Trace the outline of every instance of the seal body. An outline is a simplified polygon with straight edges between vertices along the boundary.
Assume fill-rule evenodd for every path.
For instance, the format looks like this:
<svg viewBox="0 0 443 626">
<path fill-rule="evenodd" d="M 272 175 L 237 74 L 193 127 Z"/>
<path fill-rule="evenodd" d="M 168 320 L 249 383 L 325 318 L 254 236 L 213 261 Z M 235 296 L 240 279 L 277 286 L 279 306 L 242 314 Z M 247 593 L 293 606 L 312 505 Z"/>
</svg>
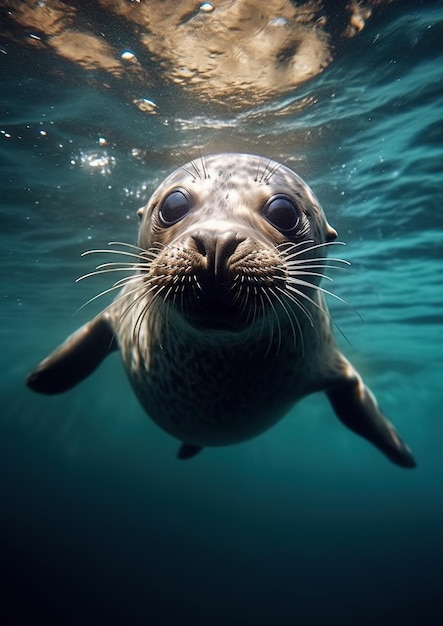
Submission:
<svg viewBox="0 0 443 626">
<path fill-rule="evenodd" d="M 123 288 L 112 305 L 74 334 L 31 373 L 27 384 L 36 391 L 51 393 L 65 391 L 90 374 L 107 354 L 119 348 L 132 387 L 144 409 L 159 426 L 183 442 L 179 455 L 183 458 L 193 455 L 203 447 L 235 443 L 257 435 L 272 426 L 301 398 L 316 391 L 325 391 L 336 413 L 344 424 L 373 443 L 394 462 L 407 468 L 414 465 L 413 457 L 390 422 L 382 415 L 371 392 L 335 344 L 321 281 L 330 268 L 347 262 L 325 253 L 337 237 L 311 189 L 297 174 L 279 163 L 258 156 L 242 154 L 218 154 L 186 164 L 167 177 L 139 213 L 141 220 L 138 244 L 119 251 L 123 262 L 101 264 L 96 272 L 121 271 L 128 274 L 114 285 Z"/>
</svg>

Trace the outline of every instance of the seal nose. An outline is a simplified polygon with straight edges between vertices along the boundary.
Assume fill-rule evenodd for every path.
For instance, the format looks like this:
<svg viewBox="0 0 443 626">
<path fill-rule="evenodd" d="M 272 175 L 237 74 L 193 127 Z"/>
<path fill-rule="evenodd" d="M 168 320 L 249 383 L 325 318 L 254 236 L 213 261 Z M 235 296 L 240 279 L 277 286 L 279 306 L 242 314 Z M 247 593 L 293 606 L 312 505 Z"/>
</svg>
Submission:
<svg viewBox="0 0 443 626">
<path fill-rule="evenodd" d="M 192 236 L 197 252 L 204 258 L 207 270 L 217 275 L 227 269 L 229 259 L 235 251 L 240 243 L 247 239 L 234 232 L 223 232 L 223 233 L 211 231 L 200 230 Z"/>
</svg>

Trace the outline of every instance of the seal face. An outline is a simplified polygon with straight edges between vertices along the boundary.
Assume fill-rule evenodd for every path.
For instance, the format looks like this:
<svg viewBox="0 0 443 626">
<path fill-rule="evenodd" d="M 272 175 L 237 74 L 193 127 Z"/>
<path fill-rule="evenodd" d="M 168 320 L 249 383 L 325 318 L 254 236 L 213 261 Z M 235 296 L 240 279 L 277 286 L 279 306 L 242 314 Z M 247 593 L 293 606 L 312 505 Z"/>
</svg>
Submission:
<svg viewBox="0 0 443 626">
<path fill-rule="evenodd" d="M 189 162 L 166 178 L 140 212 L 141 222 L 137 247 L 128 245 L 118 252 L 124 261 L 99 265 L 96 272 L 122 271 L 130 274 L 113 284 L 122 291 L 111 305 L 69 338 L 28 376 L 29 387 L 44 393 L 58 393 L 71 387 L 91 373 L 108 353 L 119 348 L 132 388 L 150 417 L 165 430 L 184 442 L 178 454 L 183 459 L 194 455 L 204 446 L 227 445 L 255 436 L 279 420 L 298 400 L 315 391 L 325 391 L 339 419 L 383 451 L 393 462 L 406 467 L 414 466 L 413 457 L 390 422 L 382 415 L 371 392 L 336 346 L 323 293 L 329 293 L 320 283 L 329 269 L 348 262 L 325 254 L 337 237 L 311 189 L 295 172 L 274 161 L 249 154 L 218 154 Z"/>
<path fill-rule="evenodd" d="M 190 164 L 172 174 L 159 188 L 142 214 L 143 218 L 139 238 L 139 247 L 144 250 L 158 250 L 149 267 L 148 278 L 153 297 L 158 294 L 166 302 L 171 303 L 191 325 L 207 328 L 238 329 L 253 325 L 271 309 L 275 312 L 275 307 L 289 277 L 289 250 L 293 249 L 295 262 L 303 264 L 304 260 L 312 262 L 323 257 L 321 244 L 334 239 L 337 233 L 329 226 L 317 201 L 305 183 L 285 167 L 257 156 L 224 154 L 222 163 L 218 157 L 209 157 L 198 167 Z M 318 244 L 313 250 L 305 251 L 313 243 Z"/>
</svg>

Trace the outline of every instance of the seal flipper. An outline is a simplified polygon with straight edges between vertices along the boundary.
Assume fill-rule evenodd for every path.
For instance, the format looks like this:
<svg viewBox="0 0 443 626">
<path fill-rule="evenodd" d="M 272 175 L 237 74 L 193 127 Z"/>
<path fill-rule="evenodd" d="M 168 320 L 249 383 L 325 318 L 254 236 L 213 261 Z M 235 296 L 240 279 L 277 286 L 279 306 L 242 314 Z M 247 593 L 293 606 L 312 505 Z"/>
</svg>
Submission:
<svg viewBox="0 0 443 626">
<path fill-rule="evenodd" d="M 47 394 L 54 394 L 61 393 L 73 387 L 91 374 L 108 354 L 117 349 L 117 343 L 108 313 L 102 313 L 80 328 L 63 342 L 59 347 L 47 357 L 27 376 L 26 383 L 31 389 L 37 392 Z"/>
<path fill-rule="evenodd" d="M 344 369 L 344 376 L 331 388 L 326 391 L 329 400 L 337 416 L 349 429 L 368 440 L 386 455 L 393 463 L 406 468 L 411 468 L 417 466 L 410 450 L 401 438 L 395 428 L 379 410 L 376 399 L 370 390 L 366 387 L 358 373 L 344 357 L 340 355 Z"/>
<path fill-rule="evenodd" d="M 177 457 L 182 460 L 188 459 L 193 457 L 200 452 L 203 448 L 200 446 L 195 445 L 186 443 L 182 443 L 177 453 Z"/>
</svg>

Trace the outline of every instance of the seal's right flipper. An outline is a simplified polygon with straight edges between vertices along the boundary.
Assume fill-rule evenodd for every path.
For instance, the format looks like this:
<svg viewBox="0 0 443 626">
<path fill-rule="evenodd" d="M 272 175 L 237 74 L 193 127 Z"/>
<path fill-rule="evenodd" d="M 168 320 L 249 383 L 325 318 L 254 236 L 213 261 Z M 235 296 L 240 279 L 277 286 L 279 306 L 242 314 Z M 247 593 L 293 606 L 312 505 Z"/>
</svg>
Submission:
<svg viewBox="0 0 443 626">
<path fill-rule="evenodd" d="M 177 453 L 177 457 L 182 460 L 188 459 L 193 457 L 201 451 L 203 447 L 191 444 L 183 443 L 180 447 Z"/>
<path fill-rule="evenodd" d="M 117 344 L 111 323 L 107 314 L 102 313 L 76 331 L 69 337 L 53 352 L 38 365 L 28 376 L 26 380 L 27 385 L 33 390 L 40 393 L 51 394 L 61 393 L 71 388 L 90 375 L 107 355 L 117 349 Z"/>
<path fill-rule="evenodd" d="M 343 368 L 343 374 L 341 380 L 326 392 L 330 402 L 337 416 L 348 428 L 369 441 L 387 456 L 393 463 L 406 468 L 411 468 L 417 466 L 410 450 L 391 423 L 382 413 L 373 394 L 365 385 L 359 375 L 349 362 L 340 353 L 341 364 Z"/>
</svg>

